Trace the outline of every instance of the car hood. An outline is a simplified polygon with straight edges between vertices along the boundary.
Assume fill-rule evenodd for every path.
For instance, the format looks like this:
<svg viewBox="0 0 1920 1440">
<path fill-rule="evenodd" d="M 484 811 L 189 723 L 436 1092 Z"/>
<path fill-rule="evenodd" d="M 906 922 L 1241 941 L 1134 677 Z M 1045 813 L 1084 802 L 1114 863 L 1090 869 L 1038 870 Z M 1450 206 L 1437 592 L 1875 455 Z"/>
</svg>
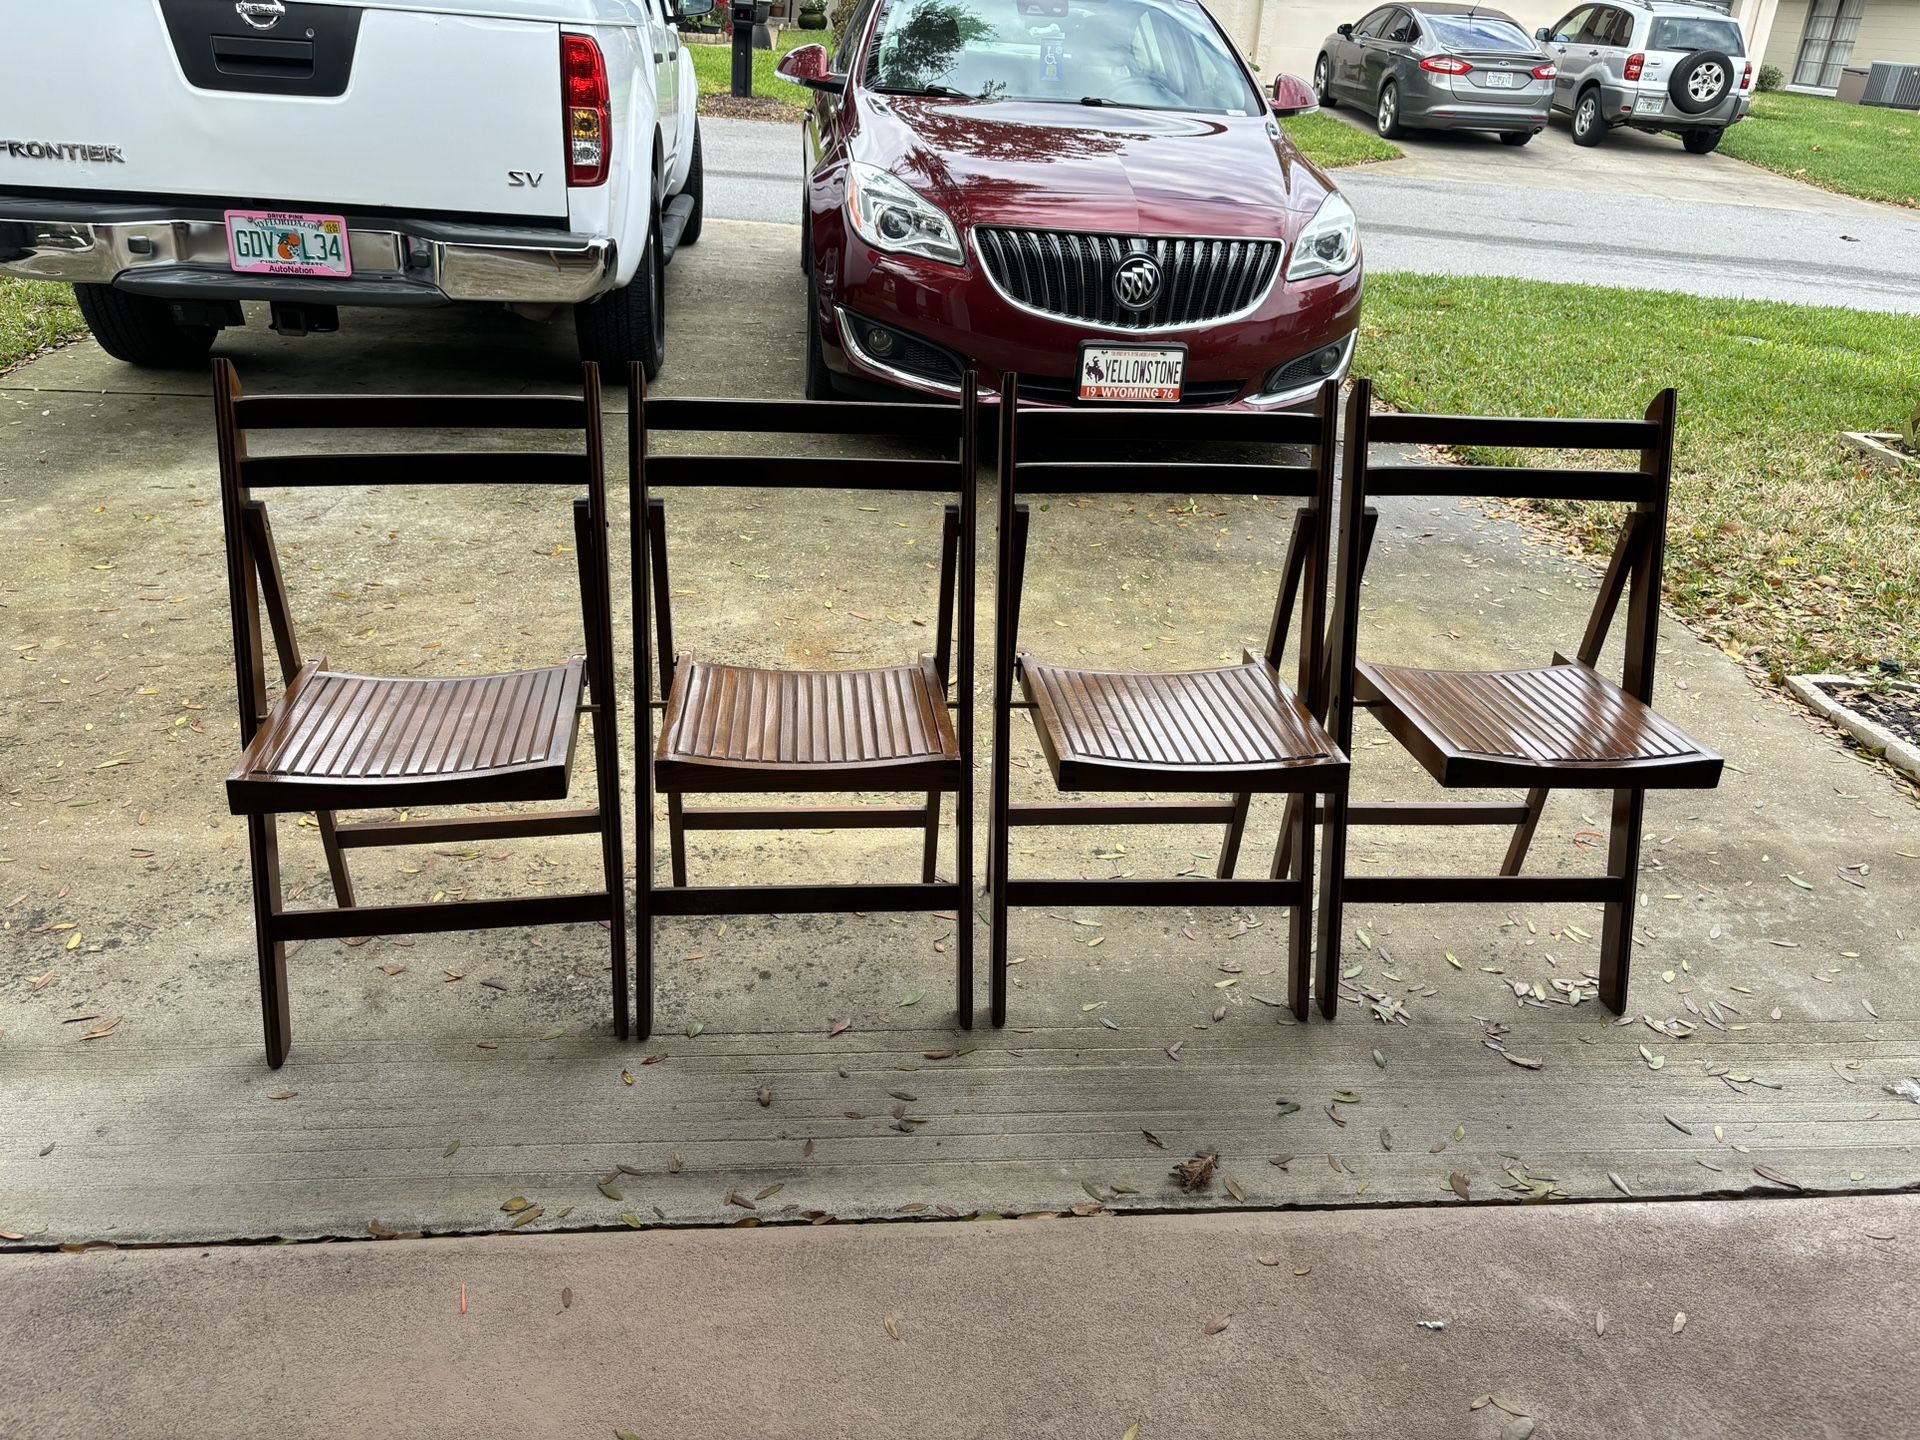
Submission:
<svg viewBox="0 0 1920 1440">
<path fill-rule="evenodd" d="M 1036 102 L 951 100 L 858 94 L 852 156 L 893 172 L 963 225 L 1009 225 L 1117 233 L 1202 235 L 1221 238 L 1292 237 L 1333 187 L 1266 116 L 1233 117 Z"/>
</svg>

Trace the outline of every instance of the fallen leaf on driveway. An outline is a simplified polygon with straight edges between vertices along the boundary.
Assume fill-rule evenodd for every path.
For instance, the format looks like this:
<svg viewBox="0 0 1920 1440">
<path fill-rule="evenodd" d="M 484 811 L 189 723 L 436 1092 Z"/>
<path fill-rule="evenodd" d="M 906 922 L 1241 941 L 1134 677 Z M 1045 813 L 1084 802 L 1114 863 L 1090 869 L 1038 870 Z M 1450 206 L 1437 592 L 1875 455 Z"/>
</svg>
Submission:
<svg viewBox="0 0 1920 1440">
<path fill-rule="evenodd" d="M 1230 1323 L 1230 1316 L 1220 1315 L 1208 1319 L 1203 1326 L 1203 1333 L 1209 1336 L 1216 1335 L 1227 1329 Z"/>
<path fill-rule="evenodd" d="M 1677 1335 L 1683 1330 L 1689 1318 L 1685 1311 L 1676 1312 L 1673 1319 L 1670 1333 Z"/>
</svg>

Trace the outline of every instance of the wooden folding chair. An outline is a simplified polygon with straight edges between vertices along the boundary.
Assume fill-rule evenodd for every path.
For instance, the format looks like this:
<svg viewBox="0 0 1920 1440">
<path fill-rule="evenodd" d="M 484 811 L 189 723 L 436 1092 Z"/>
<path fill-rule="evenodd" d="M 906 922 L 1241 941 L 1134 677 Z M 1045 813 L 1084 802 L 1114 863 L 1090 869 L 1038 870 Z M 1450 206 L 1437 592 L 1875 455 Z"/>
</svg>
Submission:
<svg viewBox="0 0 1920 1440">
<path fill-rule="evenodd" d="M 1365 707 L 1446 788 L 1527 787 L 1525 802 L 1363 802 L 1329 798 L 1320 915 L 1318 990 L 1321 1011 L 1330 1019 L 1336 1012 L 1343 903 L 1599 902 L 1604 906 L 1599 969 L 1599 997 L 1617 1014 L 1625 1008 L 1645 793 L 1648 789 L 1713 788 L 1724 762 L 1651 709 L 1676 407 L 1674 390 L 1662 391 L 1641 420 L 1545 419 L 1370 413 L 1370 382 L 1358 379 L 1348 401 L 1333 640 L 1332 727 L 1339 744 L 1351 749 L 1354 708 Z M 1359 588 L 1378 518 L 1369 501 L 1382 495 L 1617 502 L 1629 508 L 1578 650 L 1541 668 L 1499 671 L 1425 670 L 1358 659 Z M 1347 829 L 1352 824 L 1514 826 L 1498 876 L 1347 875 Z M 1548 794 L 1557 788 L 1613 791 L 1606 874 L 1599 877 L 1523 876 L 1520 872 Z M 1577 469 L 1375 463 L 1372 444 L 1639 452 L 1634 469 Z M 1628 604 L 1622 683 L 1616 685 L 1595 670 L 1623 595 Z"/>
<path fill-rule="evenodd" d="M 995 1026 L 1006 1022 L 1008 911 L 1014 905 L 1100 904 L 1163 907 L 1220 904 L 1291 906 L 1288 997 L 1296 1017 L 1307 1016 L 1313 852 L 1308 817 L 1318 796 L 1345 792 L 1349 760 L 1324 730 L 1325 623 L 1338 387 L 1329 382 L 1312 413 L 1227 413 L 1169 409 L 1042 409 L 1001 404 L 1001 474 L 989 883 L 992 897 L 990 1008 Z M 1039 494 L 1131 494 L 1160 492 L 1299 497 L 1264 651 L 1225 668 L 1171 672 L 1103 672 L 1046 664 L 1017 644 L 1030 515 L 1024 498 Z M 1161 880 L 1012 877 L 1011 829 L 1030 826 L 1211 825 L 1226 827 L 1215 878 Z M 1015 709 L 1028 709 L 1058 790 L 1175 796 L 1224 795 L 1232 798 L 1011 804 L 1011 718 Z M 1168 462 L 1099 458 L 1142 442 L 1206 445 L 1227 441 L 1306 447 L 1308 464 Z M 1287 795 L 1283 837 L 1267 879 L 1232 878 L 1254 794 Z M 1278 670 L 1299 608 L 1299 694 L 1281 678 Z M 1027 460 L 1021 447 L 1029 442 L 1080 457 L 1069 461 Z M 1024 704 L 1011 697 L 1016 671 L 1024 689 Z M 1017 395 L 1017 377 L 1008 376 L 999 393 Z"/>
<path fill-rule="evenodd" d="M 652 918 L 662 916 L 954 909 L 957 1020 L 970 1029 L 973 1012 L 973 738 L 977 381 L 969 371 L 960 405 L 646 398 L 643 374 L 632 369 L 630 421 L 635 683 L 649 691 L 657 641 L 662 720 L 651 766 L 645 725 L 637 735 L 637 972 L 639 1032 L 645 1038 L 652 1024 Z M 691 487 L 919 492 L 955 496 L 944 511 L 934 652 L 908 664 L 853 670 L 803 671 L 725 664 L 674 649 L 664 503 L 654 492 Z M 689 886 L 685 841 L 687 831 L 906 827 L 924 832 L 920 882 Z M 890 438 L 946 445 L 950 459 L 846 458 L 791 454 L 654 454 L 650 439 L 671 433 Z M 873 790 L 923 792 L 921 804 L 841 806 L 684 806 L 686 794 L 814 794 Z M 667 799 L 672 884 L 659 887 L 652 878 L 654 790 Z M 939 880 L 936 869 L 942 795 L 956 794 L 957 850 L 952 883 Z"/>
<path fill-rule="evenodd" d="M 230 809 L 246 817 L 268 1063 L 280 1067 L 291 1045 L 286 946 L 296 941 L 567 923 L 609 924 L 615 1032 L 625 1039 L 629 1022 L 606 505 L 597 368 L 587 364 L 580 396 L 245 396 L 231 362 L 215 360 L 214 377 L 224 524 L 244 754 L 227 782 Z M 364 676 L 331 669 L 325 656 L 302 660 L 261 489 L 470 484 L 568 487 L 584 493 L 573 506 L 587 653 L 559 665 L 509 674 L 432 678 Z M 596 833 L 600 836 L 605 887 L 587 893 L 386 905 L 357 905 L 344 853 L 353 848 Z M 584 448 L 568 452 L 437 451 L 390 454 L 317 453 L 249 458 L 249 432 L 443 427 L 577 432 Z M 339 823 L 337 811 L 564 799 L 582 713 L 592 715 L 598 803 L 589 809 Z M 284 909 L 276 817 L 315 812 L 337 908 Z M 260 612 L 263 600 L 284 689 L 269 705 Z"/>
</svg>

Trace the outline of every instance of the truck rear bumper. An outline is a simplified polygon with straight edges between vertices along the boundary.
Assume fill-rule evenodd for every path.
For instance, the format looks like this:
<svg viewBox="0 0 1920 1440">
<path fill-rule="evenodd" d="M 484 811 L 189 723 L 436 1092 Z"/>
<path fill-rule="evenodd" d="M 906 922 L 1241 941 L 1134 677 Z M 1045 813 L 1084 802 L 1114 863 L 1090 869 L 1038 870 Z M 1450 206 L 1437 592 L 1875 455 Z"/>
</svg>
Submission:
<svg viewBox="0 0 1920 1440">
<path fill-rule="evenodd" d="M 272 299 L 354 306 L 429 306 L 457 302 L 572 304 L 596 297 L 614 284 L 617 255 L 612 239 L 529 227 L 386 217 L 360 219 L 346 215 L 354 274 L 342 279 L 236 274 L 230 267 L 224 213 L 196 208 L 35 199 L 0 194 L 0 273 L 47 281 L 104 285 L 170 299 Z"/>
</svg>

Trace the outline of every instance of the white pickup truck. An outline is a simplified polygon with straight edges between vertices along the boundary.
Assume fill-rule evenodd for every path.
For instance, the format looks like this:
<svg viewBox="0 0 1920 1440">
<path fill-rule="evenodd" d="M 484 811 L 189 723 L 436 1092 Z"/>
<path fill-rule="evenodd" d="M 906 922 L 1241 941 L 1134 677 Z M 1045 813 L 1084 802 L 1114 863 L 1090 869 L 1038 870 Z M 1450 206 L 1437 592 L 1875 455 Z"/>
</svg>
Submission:
<svg viewBox="0 0 1920 1440">
<path fill-rule="evenodd" d="M 695 74 L 676 27 L 714 8 L 710 0 L 10 0 L 0 14 L 0 273 L 74 284 L 79 305 L 105 351 L 136 366 L 200 365 L 222 327 L 245 324 L 241 301 L 265 302 L 280 334 L 336 330 L 340 307 L 503 306 L 537 321 L 571 310 L 582 356 L 619 369 L 637 359 L 651 377 L 663 357 L 662 270 L 677 246 L 695 242 L 702 226 L 702 170 Z"/>
</svg>

